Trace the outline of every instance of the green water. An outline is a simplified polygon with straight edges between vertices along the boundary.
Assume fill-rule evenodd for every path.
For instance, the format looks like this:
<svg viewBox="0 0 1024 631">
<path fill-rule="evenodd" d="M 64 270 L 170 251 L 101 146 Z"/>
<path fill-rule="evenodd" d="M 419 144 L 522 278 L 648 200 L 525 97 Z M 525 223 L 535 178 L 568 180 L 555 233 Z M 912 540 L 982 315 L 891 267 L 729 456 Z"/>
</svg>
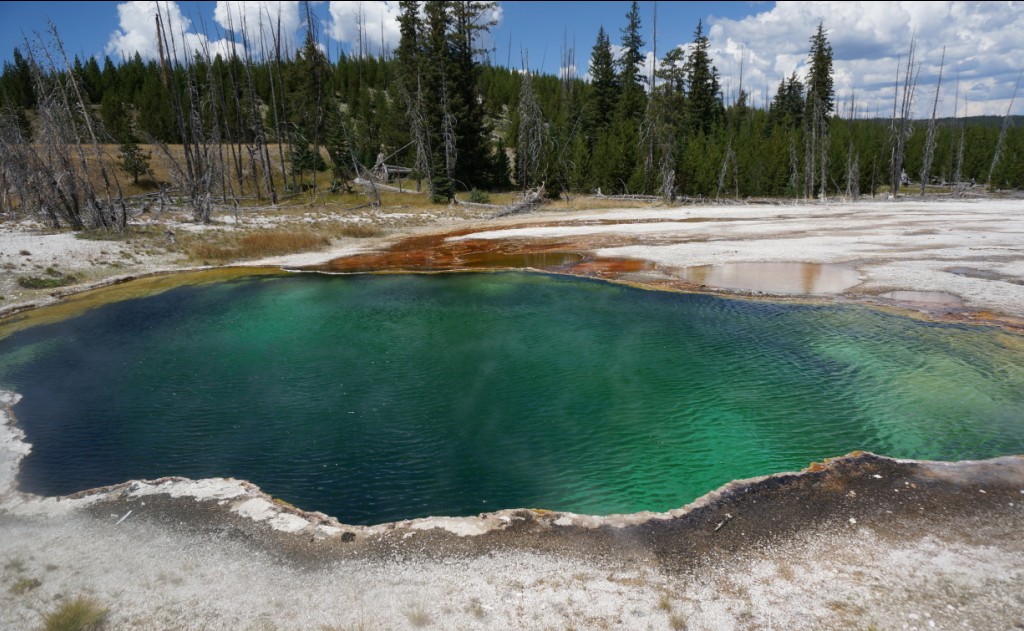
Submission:
<svg viewBox="0 0 1024 631">
<path fill-rule="evenodd" d="M 862 449 L 899 457 L 958 460 L 1024 452 L 1024 337 L 992 329 L 926 323 L 852 306 L 804 306 L 644 291 L 603 283 L 531 274 L 336 276 L 309 275 L 252 279 L 171 290 L 156 296 L 107 305 L 61 322 L 25 330 L 0 341 L 0 384 L 25 396 L 14 410 L 33 447 L 20 473 L 21 489 L 50 496 L 135 478 L 232 476 L 251 480 L 275 496 L 351 523 L 370 523 L 435 514 L 463 515 L 512 507 L 533 507 L 599 514 L 676 508 L 730 480 L 805 467 L 811 461 Z"/>
</svg>

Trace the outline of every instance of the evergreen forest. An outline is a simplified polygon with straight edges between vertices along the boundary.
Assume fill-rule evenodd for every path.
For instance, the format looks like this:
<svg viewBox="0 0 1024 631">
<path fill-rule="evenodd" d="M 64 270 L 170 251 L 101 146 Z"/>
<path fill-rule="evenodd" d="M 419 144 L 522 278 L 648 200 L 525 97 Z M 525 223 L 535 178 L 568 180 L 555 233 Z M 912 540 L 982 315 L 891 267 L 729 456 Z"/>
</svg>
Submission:
<svg viewBox="0 0 1024 631">
<path fill-rule="evenodd" d="M 156 14 L 160 59 L 66 58 L 57 33 L 17 46 L 0 74 L 0 169 L 5 205 L 15 198 L 56 225 L 119 228 L 125 221 L 121 182 L 145 177 L 152 160 L 167 160 L 175 189 L 192 206 L 196 220 L 207 221 L 217 198 L 278 199 L 317 187 L 316 173 L 330 174 L 330 190 L 350 190 L 354 182 L 372 181 L 384 164 L 397 167 L 440 204 L 464 192 L 541 189 L 549 196 L 588 194 L 650 196 L 668 200 L 774 198 L 809 199 L 931 193 L 964 194 L 974 186 L 991 190 L 1024 188 L 1024 132 L 1011 117 L 936 118 L 937 94 L 918 91 L 912 41 L 902 68 L 895 68 L 892 116 L 869 118 L 838 115 L 827 24 L 806 35 L 808 72 L 783 78 L 767 108 L 752 108 L 743 89 L 727 104 L 703 24 L 694 25 L 692 44 L 665 52 L 655 73 L 644 74 L 641 15 L 635 1 L 620 24 L 599 31 L 589 56 L 589 78 L 547 75 L 487 64 L 480 48 L 490 3 L 462 1 L 401 2 L 401 44 L 385 57 L 343 53 L 328 59 L 312 19 L 297 50 L 287 51 L 280 41 L 242 35 L 237 54 L 226 57 L 202 50 L 185 52 Z M 117 164 L 96 167 L 99 146 L 119 145 Z M 930 117 L 911 119 L 911 103 L 932 113 Z M 952 81 L 939 82 L 941 91 L 956 89 Z M 616 59 L 612 43 L 623 47 Z"/>
</svg>

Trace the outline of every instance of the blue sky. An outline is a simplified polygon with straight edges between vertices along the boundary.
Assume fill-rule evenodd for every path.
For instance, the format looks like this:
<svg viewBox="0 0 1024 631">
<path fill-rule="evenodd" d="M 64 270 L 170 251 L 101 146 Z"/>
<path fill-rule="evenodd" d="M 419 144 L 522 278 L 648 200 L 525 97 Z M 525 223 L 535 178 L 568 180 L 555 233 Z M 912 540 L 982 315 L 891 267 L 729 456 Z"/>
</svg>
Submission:
<svg viewBox="0 0 1024 631">
<path fill-rule="evenodd" d="M 700 19 L 710 39 L 712 56 L 720 72 L 726 101 L 736 98 L 742 62 L 744 87 L 758 106 L 773 95 L 780 79 L 792 72 L 805 73 L 808 41 L 819 21 L 823 21 L 834 49 L 837 101 L 846 109 L 853 103 L 859 115 L 885 114 L 890 108 L 897 64 L 904 63 L 911 34 L 916 35 L 921 66 L 916 115 L 929 114 L 943 46 L 947 47 L 940 115 L 1005 114 L 1022 66 L 1021 44 L 1024 40 L 1024 2 L 639 2 L 644 37 L 650 54 L 655 9 L 657 13 L 657 57 L 672 47 L 688 44 Z M 618 44 L 629 2 L 512 2 L 501 2 L 494 16 L 498 21 L 488 41 L 494 64 L 520 66 L 526 52 L 531 69 L 558 73 L 567 47 L 573 51 L 577 76 L 584 76 L 599 26 L 604 26 L 613 44 Z M 9 60 L 14 46 L 22 45 L 23 36 L 45 31 L 48 19 L 54 22 L 69 52 L 83 57 L 110 54 L 114 59 L 137 50 L 146 57 L 155 50 L 152 34 L 154 2 L 0 2 L 0 59 Z M 300 39 L 304 20 L 299 2 L 258 2 L 161 2 L 194 47 L 207 42 L 214 50 L 227 45 L 227 14 L 233 16 L 233 25 L 280 18 L 286 38 Z M 361 20 L 370 52 L 378 52 L 382 35 L 387 47 L 397 41 L 395 2 L 314 2 L 312 8 L 328 51 L 352 50 Z M 1024 113 L 1024 93 L 1012 107 L 1015 114 Z"/>
</svg>

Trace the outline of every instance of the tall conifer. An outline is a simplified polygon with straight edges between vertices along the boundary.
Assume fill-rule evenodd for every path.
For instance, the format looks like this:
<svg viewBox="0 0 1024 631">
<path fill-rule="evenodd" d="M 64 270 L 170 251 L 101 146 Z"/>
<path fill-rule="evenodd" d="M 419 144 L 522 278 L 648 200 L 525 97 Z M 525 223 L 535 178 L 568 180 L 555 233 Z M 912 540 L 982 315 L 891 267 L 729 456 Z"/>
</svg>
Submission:
<svg viewBox="0 0 1024 631">
<path fill-rule="evenodd" d="M 713 66 L 709 51 L 709 41 L 704 32 L 700 21 L 694 35 L 693 47 L 686 61 L 687 103 L 687 125 L 692 133 L 701 132 L 708 135 L 720 121 L 724 111 L 721 99 L 717 68 Z"/>
<path fill-rule="evenodd" d="M 609 39 L 603 28 L 600 27 L 590 61 L 589 71 L 591 76 L 591 91 L 588 112 L 588 122 L 593 130 L 606 128 L 611 121 L 619 95 L 619 84 L 614 65 L 614 59 Z"/>
</svg>

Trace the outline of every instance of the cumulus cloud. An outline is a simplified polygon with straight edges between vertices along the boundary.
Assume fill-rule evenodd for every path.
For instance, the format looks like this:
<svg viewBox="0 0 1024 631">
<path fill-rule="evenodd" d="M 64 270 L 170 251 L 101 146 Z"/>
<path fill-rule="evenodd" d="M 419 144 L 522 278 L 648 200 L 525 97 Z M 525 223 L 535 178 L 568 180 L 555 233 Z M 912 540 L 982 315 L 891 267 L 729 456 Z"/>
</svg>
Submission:
<svg viewBox="0 0 1024 631">
<path fill-rule="evenodd" d="M 208 51 L 211 56 L 218 54 L 227 55 L 235 48 L 235 44 L 228 39 L 210 40 L 205 34 L 194 32 L 192 20 L 183 14 L 177 2 L 134 1 L 118 4 L 119 28 L 110 35 L 105 50 L 108 55 L 129 58 L 137 52 L 145 59 L 159 58 L 156 16 L 160 15 L 167 40 L 167 48 L 175 51 L 180 59 L 197 51 Z"/>
<path fill-rule="evenodd" d="M 260 50 L 272 50 L 279 33 L 283 49 L 290 54 L 301 41 L 300 33 L 306 25 L 300 2 L 296 0 L 222 0 L 215 3 L 212 21 L 218 31 L 227 34 L 224 39 L 211 40 L 204 32 L 197 32 L 193 20 L 184 14 L 178 2 L 136 1 L 121 2 L 118 6 L 119 28 L 110 35 L 105 50 L 109 55 L 131 57 L 137 52 L 147 59 L 158 57 L 155 17 L 159 10 L 167 32 L 172 34 L 179 56 L 191 51 L 208 49 L 212 55 L 248 49 L 259 57 Z M 399 20 L 400 2 L 389 0 L 381 2 L 361 1 L 332 1 L 327 4 L 327 15 L 322 32 L 331 40 L 344 44 L 351 50 L 358 52 L 359 40 L 362 35 L 362 51 L 371 56 L 395 50 L 400 40 Z M 480 23 L 500 23 L 502 15 L 501 5 L 496 5 L 478 18 Z M 489 32 L 482 32 L 476 47 L 488 50 L 494 45 Z"/>
<path fill-rule="evenodd" d="M 361 34 L 364 54 L 375 55 L 394 50 L 399 45 L 400 35 L 398 19 L 400 12 L 399 2 L 391 0 L 373 2 L 369 1 L 344 1 L 332 0 L 329 4 L 329 17 L 326 32 L 333 40 L 346 44 L 358 54 Z M 481 24 L 500 23 L 502 16 L 502 9 L 500 5 L 495 5 L 478 18 Z M 494 45 L 490 33 L 483 33 L 481 39 L 477 44 L 479 48 L 489 50 Z"/>
<path fill-rule="evenodd" d="M 712 19 L 709 34 L 712 55 L 721 73 L 738 83 L 740 60 L 744 67 L 744 89 L 753 94 L 758 104 L 773 96 L 780 80 L 793 72 L 806 75 L 809 39 L 823 22 L 834 53 L 834 79 L 838 103 L 845 103 L 853 96 L 860 116 L 884 115 L 891 110 L 897 64 L 905 63 L 911 37 L 916 37 L 920 68 L 916 116 L 929 115 L 943 47 L 947 51 L 939 115 L 954 114 L 954 85 L 959 75 L 960 87 L 959 114 L 963 116 L 965 94 L 970 103 L 969 115 L 1005 114 L 1020 68 L 1020 42 L 1024 40 L 1024 2 L 979 3 L 969 2 L 824 2 L 777 2 L 773 8 L 740 20 Z"/>
<path fill-rule="evenodd" d="M 362 33 L 364 54 L 377 55 L 394 49 L 398 45 L 400 37 L 398 18 L 400 13 L 399 2 L 395 1 L 374 2 L 352 1 L 330 1 L 329 6 L 330 18 L 327 25 L 327 34 L 336 41 L 349 44 L 354 52 L 359 53 L 360 32 Z"/>
<path fill-rule="evenodd" d="M 214 20 L 224 30 L 241 36 L 244 31 L 250 51 L 272 50 L 280 32 L 281 47 L 287 51 L 294 50 L 297 32 L 301 24 L 299 1 L 276 1 L 266 0 L 254 2 L 248 1 L 231 0 L 217 2 L 214 11 Z"/>
</svg>

